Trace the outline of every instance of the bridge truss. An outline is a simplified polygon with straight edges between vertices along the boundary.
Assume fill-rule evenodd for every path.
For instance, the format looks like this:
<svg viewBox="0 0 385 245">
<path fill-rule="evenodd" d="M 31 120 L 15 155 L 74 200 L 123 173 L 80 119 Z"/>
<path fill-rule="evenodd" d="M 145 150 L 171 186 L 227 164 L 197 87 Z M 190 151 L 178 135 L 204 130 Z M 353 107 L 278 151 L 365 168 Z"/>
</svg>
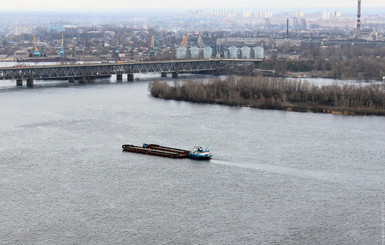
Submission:
<svg viewBox="0 0 385 245">
<path fill-rule="evenodd" d="M 217 59 L 213 60 L 194 60 L 172 61 L 135 62 L 104 64 L 99 63 L 89 64 L 74 64 L 42 66 L 25 66 L 0 68 L 0 79 L 5 80 L 41 79 L 82 78 L 89 77 L 108 76 L 116 74 L 131 74 L 138 73 L 161 72 L 171 72 L 175 73 L 182 72 L 192 72 L 215 71 L 237 64 L 261 62 L 263 60 L 244 60 Z"/>
</svg>

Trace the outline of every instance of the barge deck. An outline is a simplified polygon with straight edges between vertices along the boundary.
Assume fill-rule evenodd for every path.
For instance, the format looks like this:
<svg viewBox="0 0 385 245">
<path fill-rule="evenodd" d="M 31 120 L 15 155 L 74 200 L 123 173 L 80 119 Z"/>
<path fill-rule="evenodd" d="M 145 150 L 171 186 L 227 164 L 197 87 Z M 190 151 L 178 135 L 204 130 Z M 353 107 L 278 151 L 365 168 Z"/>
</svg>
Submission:
<svg viewBox="0 0 385 245">
<path fill-rule="evenodd" d="M 131 152 L 143 154 L 160 156 L 164 157 L 175 158 L 188 158 L 188 155 L 189 151 L 187 150 L 179 149 L 175 148 L 165 147 L 157 145 L 150 144 L 150 145 L 145 144 L 142 146 L 126 145 L 122 145 L 122 147 L 123 151 L 127 152 Z"/>
</svg>

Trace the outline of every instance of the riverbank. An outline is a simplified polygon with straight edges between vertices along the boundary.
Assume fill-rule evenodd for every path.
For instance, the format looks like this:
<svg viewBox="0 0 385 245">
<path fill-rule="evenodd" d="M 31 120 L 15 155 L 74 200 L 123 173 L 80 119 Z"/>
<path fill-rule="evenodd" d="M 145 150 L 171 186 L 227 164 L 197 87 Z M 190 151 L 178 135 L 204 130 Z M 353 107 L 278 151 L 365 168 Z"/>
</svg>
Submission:
<svg viewBox="0 0 385 245">
<path fill-rule="evenodd" d="M 176 100 L 187 101 L 198 103 L 223 104 L 223 105 L 249 107 L 254 108 L 306 112 L 329 113 L 343 115 L 378 115 L 385 116 L 385 93 L 383 85 L 376 84 L 372 84 L 364 86 L 356 86 L 346 84 L 342 86 L 334 85 L 318 86 L 308 82 L 299 80 L 288 80 L 277 78 L 255 77 L 240 77 L 232 76 L 225 79 L 213 78 L 207 82 L 190 80 L 181 84 L 176 80 L 172 86 L 165 82 L 155 81 L 149 85 L 149 90 L 153 97 Z"/>
</svg>

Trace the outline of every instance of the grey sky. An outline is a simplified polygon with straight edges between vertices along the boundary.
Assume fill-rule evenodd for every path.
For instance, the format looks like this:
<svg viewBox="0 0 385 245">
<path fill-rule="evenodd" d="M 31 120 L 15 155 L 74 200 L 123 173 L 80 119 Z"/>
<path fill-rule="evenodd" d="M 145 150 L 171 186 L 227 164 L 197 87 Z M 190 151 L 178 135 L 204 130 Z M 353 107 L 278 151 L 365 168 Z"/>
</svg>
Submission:
<svg viewBox="0 0 385 245">
<path fill-rule="evenodd" d="M 242 7 L 259 8 L 257 7 L 266 8 L 316 8 L 314 7 L 330 8 L 357 7 L 357 0 L 325 0 L 321 1 L 287 0 L 220 0 L 195 0 L 191 1 L 171 0 L 92 0 L 23 0 L 6 0 L 1 2 L 0 10 L 42 10 L 63 8 L 68 9 L 79 9 L 84 10 L 88 8 L 95 9 L 118 9 L 141 8 L 237 8 Z M 385 0 L 362 0 L 363 7 L 385 7 Z"/>
</svg>

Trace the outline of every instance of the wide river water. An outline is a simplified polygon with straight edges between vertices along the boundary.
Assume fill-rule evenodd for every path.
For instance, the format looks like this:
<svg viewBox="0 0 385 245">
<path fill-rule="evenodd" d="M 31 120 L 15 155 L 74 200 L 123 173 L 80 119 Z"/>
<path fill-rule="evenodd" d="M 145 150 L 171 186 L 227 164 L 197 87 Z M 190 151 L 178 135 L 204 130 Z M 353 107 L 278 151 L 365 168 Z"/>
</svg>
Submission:
<svg viewBox="0 0 385 245">
<path fill-rule="evenodd" d="M 373 116 L 360 117 L 264 110 L 170 101 L 152 98 L 146 88 L 153 79 L 148 75 L 142 75 L 142 81 L 116 83 L 114 77 L 90 84 L 80 85 L 57 81 L 51 82 L 37 82 L 34 88 L 15 88 L 15 81 L 0 81 L 0 244 L 350 244 L 384 244 L 385 238 L 385 118 Z M 173 159 L 123 152 L 120 145 L 150 143 L 188 149 L 196 145 L 210 148 L 214 157 L 210 162 L 185 159 Z"/>
</svg>

